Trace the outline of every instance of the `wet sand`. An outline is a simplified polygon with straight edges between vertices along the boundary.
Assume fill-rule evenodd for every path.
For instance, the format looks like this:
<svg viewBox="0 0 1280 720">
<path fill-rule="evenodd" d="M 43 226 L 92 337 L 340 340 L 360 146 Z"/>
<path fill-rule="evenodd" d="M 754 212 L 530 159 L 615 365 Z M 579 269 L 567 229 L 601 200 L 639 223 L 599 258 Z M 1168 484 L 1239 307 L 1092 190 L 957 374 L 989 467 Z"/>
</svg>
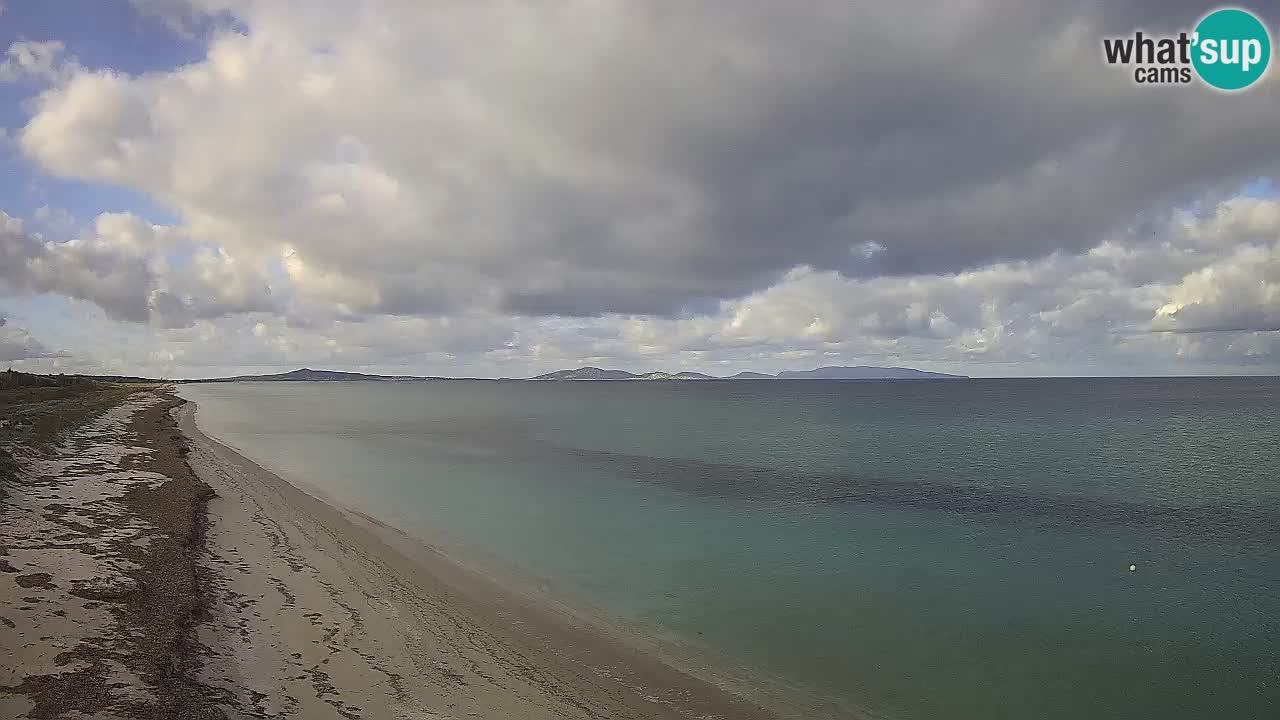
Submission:
<svg viewBox="0 0 1280 720">
<path fill-rule="evenodd" d="M 212 621 L 199 628 L 200 642 L 210 649 L 200 681 L 235 697 L 230 705 L 247 717 L 362 718 L 764 718 L 764 711 L 550 608 L 517 596 L 385 526 L 322 502 L 203 435 L 193 421 L 193 403 L 178 410 L 182 430 L 191 441 L 190 465 L 219 495 L 210 501 L 205 563 L 212 585 Z"/>
<path fill-rule="evenodd" d="M 312 718 L 431 720 L 457 718 L 767 718 L 767 711 L 680 670 L 555 604 L 516 592 L 369 518 L 321 501 L 204 435 L 195 424 L 195 408 L 162 391 L 144 391 L 73 432 L 50 454 L 25 457 L 0 511 L 0 717 L 137 718 Z"/>
</svg>

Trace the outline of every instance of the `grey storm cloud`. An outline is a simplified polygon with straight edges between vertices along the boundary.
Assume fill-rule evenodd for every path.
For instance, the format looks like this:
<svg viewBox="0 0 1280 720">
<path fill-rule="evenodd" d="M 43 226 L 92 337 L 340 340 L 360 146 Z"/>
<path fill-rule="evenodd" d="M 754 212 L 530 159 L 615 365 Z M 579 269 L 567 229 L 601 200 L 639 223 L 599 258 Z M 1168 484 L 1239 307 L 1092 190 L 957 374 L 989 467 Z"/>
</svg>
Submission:
<svg viewBox="0 0 1280 720">
<path fill-rule="evenodd" d="M 345 305 L 358 312 L 447 312 L 484 302 L 521 315 L 675 314 L 766 287 L 798 264 L 860 276 L 955 272 L 995 262 L 1086 250 L 1136 218 L 1273 171 L 1280 156 L 1279 102 L 1273 85 L 1228 98 L 1201 88 L 1138 90 L 1125 73 L 1101 63 L 1102 34 L 1189 26 L 1204 8 L 1185 2 L 939 3 L 855 7 L 843 2 L 772 2 L 443 3 L 426 13 L 418 3 L 388 1 L 317 6 L 298 23 L 267 2 L 141 3 L 174 18 L 198 9 L 234 15 L 248 35 L 216 35 L 206 64 L 135 79 L 86 71 L 42 99 L 20 141 L 27 154 L 54 172 L 138 186 L 256 246 L 284 242 L 317 273 L 348 282 Z"/>
<path fill-rule="evenodd" d="M 1276 95 L 1269 91 L 1233 98 L 1230 112 L 1222 113 L 1222 97 L 1207 91 L 1139 93 L 1099 62 L 1096 34 L 1072 35 L 1073 28 L 1127 30 L 1139 15 L 1150 28 L 1188 22 L 1196 15 L 1167 3 L 1148 3 L 1145 12 L 1111 10 L 1113 4 L 979 5 L 886 7 L 855 13 L 842 4 L 806 8 L 771 2 L 702 4 L 677 16 L 650 10 L 632 41 L 589 66 L 602 67 L 550 103 L 544 124 L 568 128 L 576 145 L 609 162 L 666 179 L 639 207 L 540 202 L 531 214 L 549 216 L 566 238 L 539 259 L 555 263 L 557 283 L 519 285 L 505 294 L 508 308 L 539 313 L 672 312 L 701 297 L 728 298 L 769 284 L 798 263 L 860 276 L 961 271 L 990 263 L 1088 250 L 1110 230 L 1212 188 L 1231 189 L 1252 176 L 1272 171 L 1280 154 Z M 868 257 L 856 250 L 869 244 L 878 249 Z M 734 50 L 749 55 L 735 64 Z M 634 203 L 647 195 L 627 192 Z"/>
</svg>

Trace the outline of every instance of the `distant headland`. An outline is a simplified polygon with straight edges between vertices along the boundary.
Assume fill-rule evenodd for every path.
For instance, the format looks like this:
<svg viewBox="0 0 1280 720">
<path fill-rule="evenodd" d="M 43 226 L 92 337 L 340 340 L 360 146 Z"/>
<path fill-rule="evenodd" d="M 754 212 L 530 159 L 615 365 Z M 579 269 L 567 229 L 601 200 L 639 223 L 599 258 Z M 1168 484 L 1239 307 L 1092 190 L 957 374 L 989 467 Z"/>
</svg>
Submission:
<svg viewBox="0 0 1280 720">
<path fill-rule="evenodd" d="M 752 380 L 929 380 L 968 379 L 968 376 L 939 373 L 899 367 L 855 366 L 849 367 L 832 366 L 803 371 L 784 371 L 774 374 L 745 371 L 724 378 L 693 372 L 670 373 L 661 371 L 639 374 L 618 370 L 608 370 L 592 367 L 564 370 L 548 373 L 530 379 L 537 381 L 598 381 L 621 380 L 711 380 L 719 381 Z"/>
<path fill-rule="evenodd" d="M 854 366 L 850 367 L 822 367 L 805 371 L 784 371 L 774 374 L 746 371 L 724 377 L 695 372 L 672 372 L 658 371 L 643 373 L 634 373 L 622 370 L 585 367 L 555 371 L 524 379 L 531 381 L 727 381 L 808 380 L 888 381 L 907 380 L 964 380 L 967 376 L 941 373 L 898 367 Z M 385 375 L 303 368 L 291 372 L 178 381 L 196 383 L 233 382 L 275 382 L 426 381 L 455 379 L 435 376 Z"/>
</svg>

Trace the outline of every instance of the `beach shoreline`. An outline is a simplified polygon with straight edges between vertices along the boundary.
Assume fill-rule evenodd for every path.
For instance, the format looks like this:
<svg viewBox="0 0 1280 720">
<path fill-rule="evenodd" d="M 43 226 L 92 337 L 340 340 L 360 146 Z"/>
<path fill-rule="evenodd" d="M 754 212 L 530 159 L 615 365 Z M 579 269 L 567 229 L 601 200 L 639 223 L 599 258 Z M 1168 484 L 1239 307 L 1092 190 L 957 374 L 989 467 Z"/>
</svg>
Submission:
<svg viewBox="0 0 1280 720">
<path fill-rule="evenodd" d="M 389 525 L 311 494 L 204 434 L 195 422 L 196 407 L 167 388 L 133 388 L 40 454 L 20 452 L 18 473 L 5 479 L 4 526 L 0 544 L 0 644 L 8 658 L 0 663 L 0 714 L 9 717 L 177 718 L 242 719 L 441 720 L 459 718 L 770 718 L 776 715 L 548 602 L 524 596 Z"/>
<path fill-rule="evenodd" d="M 511 592 L 400 531 L 365 515 L 344 510 L 286 481 L 203 433 L 197 424 L 195 403 L 187 403 L 174 411 L 191 453 L 186 458 L 197 475 L 218 493 L 208 504 L 208 529 L 202 563 L 211 620 L 198 627 L 199 643 L 209 651 L 199 681 L 223 698 L 222 704 L 251 718 L 284 713 L 302 717 L 419 718 L 484 717 L 541 718 L 763 718 L 775 716 L 760 707 L 603 632 L 558 609 Z"/>
</svg>

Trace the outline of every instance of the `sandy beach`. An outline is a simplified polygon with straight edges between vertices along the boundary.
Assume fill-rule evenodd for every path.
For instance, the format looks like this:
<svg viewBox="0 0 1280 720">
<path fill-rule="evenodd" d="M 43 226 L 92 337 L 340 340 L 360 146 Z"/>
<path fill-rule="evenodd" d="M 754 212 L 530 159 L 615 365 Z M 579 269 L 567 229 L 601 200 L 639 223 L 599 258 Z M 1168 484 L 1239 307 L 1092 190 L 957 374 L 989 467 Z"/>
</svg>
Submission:
<svg viewBox="0 0 1280 720">
<path fill-rule="evenodd" d="M 319 500 L 204 435 L 196 425 L 197 409 L 162 391 L 140 392 L 68 435 L 50 456 L 26 458 L 4 501 L 0 581 L 0 714 L 6 717 L 385 718 L 764 718 L 770 714 L 554 607 L 512 592 L 387 526 Z"/>
<path fill-rule="evenodd" d="M 169 393 L 148 391 L 116 392 L 109 388 L 103 394 L 94 389 L 56 400 L 43 397 L 28 406 L 44 414 L 7 412 L 32 428 L 67 417 L 53 409 L 103 395 L 112 407 L 59 432 L 60 442 L 45 450 L 30 442 L 4 449 L 16 460 L 17 473 L 3 475 L 6 496 L 0 506 L 0 691 L 0 718 L 217 717 L 194 680 L 199 662 L 192 629 L 202 613 L 196 566 L 209 488 L 196 480 L 183 459 L 184 442 L 167 410 L 180 402 Z"/>
</svg>

